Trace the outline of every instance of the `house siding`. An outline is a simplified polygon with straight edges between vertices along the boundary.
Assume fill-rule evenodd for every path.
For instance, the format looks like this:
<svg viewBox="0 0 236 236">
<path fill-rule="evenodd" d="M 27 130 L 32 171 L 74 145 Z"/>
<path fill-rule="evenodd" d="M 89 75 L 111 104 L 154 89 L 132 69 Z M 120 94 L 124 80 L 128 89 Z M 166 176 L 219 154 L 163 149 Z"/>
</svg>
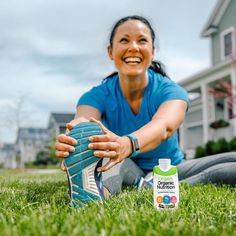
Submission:
<svg viewBox="0 0 236 236">
<path fill-rule="evenodd" d="M 224 14 L 218 26 L 218 32 L 213 35 L 212 35 L 211 39 L 212 43 L 211 41 L 212 62 L 212 65 L 215 65 L 221 62 L 222 61 L 221 54 L 221 33 L 231 27 L 235 27 L 233 28 L 236 29 L 236 19 L 235 15 L 236 9 L 236 1 L 234 0 L 232 0 L 229 5 Z"/>
</svg>

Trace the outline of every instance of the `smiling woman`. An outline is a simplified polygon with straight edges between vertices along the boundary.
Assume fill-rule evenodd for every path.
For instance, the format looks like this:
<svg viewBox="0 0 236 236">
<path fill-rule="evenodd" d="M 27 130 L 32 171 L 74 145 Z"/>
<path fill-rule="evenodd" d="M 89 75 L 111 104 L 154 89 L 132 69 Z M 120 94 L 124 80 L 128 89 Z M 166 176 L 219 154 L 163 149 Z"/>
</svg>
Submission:
<svg viewBox="0 0 236 236">
<path fill-rule="evenodd" d="M 184 156 L 178 144 L 178 134 L 177 130 L 183 121 L 185 116 L 189 101 L 186 91 L 167 77 L 160 64 L 153 61 L 155 50 L 154 46 L 155 34 L 150 24 L 145 18 L 138 16 L 129 16 L 121 19 L 115 24 L 111 32 L 108 53 L 110 59 L 114 61 L 117 71 L 103 80 L 103 83 L 93 88 L 82 96 L 78 102 L 76 115 L 74 120 L 67 124 L 67 134 L 61 134 L 57 137 L 56 150 L 56 155 L 61 158 L 66 158 L 64 168 L 68 175 L 70 197 L 73 204 L 78 200 L 83 203 L 93 199 L 103 199 L 104 195 L 116 194 L 120 192 L 123 185 L 138 185 L 146 182 L 140 179 L 152 171 L 153 167 L 158 164 L 159 159 L 170 158 L 172 164 L 178 167 L 181 179 L 193 184 L 199 182 L 204 183 L 209 180 L 213 182 L 219 180 L 216 178 L 210 179 L 212 169 L 219 173 L 223 170 L 217 166 L 222 161 L 222 157 L 218 157 L 213 161 L 207 157 L 197 163 L 187 161 L 182 164 Z M 236 182 L 236 175 L 232 168 L 236 158 L 228 155 L 225 162 L 232 161 L 229 168 L 231 172 L 230 178 L 221 179 L 228 183 Z"/>
</svg>

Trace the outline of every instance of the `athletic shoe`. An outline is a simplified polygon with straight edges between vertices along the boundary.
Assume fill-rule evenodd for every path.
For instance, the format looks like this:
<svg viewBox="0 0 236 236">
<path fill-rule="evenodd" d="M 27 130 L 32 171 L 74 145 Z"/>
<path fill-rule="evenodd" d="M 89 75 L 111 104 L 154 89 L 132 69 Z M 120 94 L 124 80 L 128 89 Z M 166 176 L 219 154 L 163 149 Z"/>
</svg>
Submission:
<svg viewBox="0 0 236 236">
<path fill-rule="evenodd" d="M 153 186 L 153 172 L 151 172 L 144 177 L 145 178 L 141 177 L 141 178 L 138 185 L 138 189 L 141 190 L 143 188 L 152 188 Z"/>
<path fill-rule="evenodd" d="M 99 158 L 93 155 L 94 150 L 89 150 L 88 145 L 90 142 L 88 138 L 93 135 L 99 135 L 104 133 L 101 128 L 96 122 L 82 122 L 77 125 L 69 132 L 69 136 L 77 140 L 78 143 L 75 147 L 75 152 L 70 153 L 70 155 L 66 158 L 64 158 L 64 162 L 66 169 L 68 180 L 69 189 L 68 191 L 72 205 L 75 206 L 77 205 L 82 206 L 89 201 L 100 200 L 104 199 L 102 182 L 101 179 L 101 173 L 97 172 L 96 169 L 102 165 L 102 159 Z"/>
</svg>

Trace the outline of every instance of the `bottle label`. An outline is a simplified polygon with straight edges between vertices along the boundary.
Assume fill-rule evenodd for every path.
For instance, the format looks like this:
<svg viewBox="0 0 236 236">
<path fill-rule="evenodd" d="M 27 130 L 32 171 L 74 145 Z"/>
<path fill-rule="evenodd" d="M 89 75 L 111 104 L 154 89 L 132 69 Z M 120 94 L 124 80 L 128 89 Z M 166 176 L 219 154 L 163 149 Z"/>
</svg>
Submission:
<svg viewBox="0 0 236 236">
<path fill-rule="evenodd" d="M 174 165 L 169 170 L 165 172 L 161 170 L 157 165 L 155 168 L 154 166 L 154 182 L 153 180 L 154 186 L 153 184 L 154 190 L 154 206 L 160 209 L 169 208 L 175 208 L 178 206 L 179 198 L 179 189 L 178 180 L 177 169 Z"/>
</svg>

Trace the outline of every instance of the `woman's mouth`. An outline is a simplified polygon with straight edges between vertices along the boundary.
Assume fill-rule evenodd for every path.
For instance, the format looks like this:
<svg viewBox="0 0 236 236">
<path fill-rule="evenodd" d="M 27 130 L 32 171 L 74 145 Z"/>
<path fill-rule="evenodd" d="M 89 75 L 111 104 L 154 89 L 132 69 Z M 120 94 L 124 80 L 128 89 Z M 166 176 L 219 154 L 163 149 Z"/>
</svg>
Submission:
<svg viewBox="0 0 236 236">
<path fill-rule="evenodd" d="M 125 57 L 124 60 L 125 63 L 130 64 L 138 64 L 142 62 L 142 59 L 139 57 Z"/>
</svg>

